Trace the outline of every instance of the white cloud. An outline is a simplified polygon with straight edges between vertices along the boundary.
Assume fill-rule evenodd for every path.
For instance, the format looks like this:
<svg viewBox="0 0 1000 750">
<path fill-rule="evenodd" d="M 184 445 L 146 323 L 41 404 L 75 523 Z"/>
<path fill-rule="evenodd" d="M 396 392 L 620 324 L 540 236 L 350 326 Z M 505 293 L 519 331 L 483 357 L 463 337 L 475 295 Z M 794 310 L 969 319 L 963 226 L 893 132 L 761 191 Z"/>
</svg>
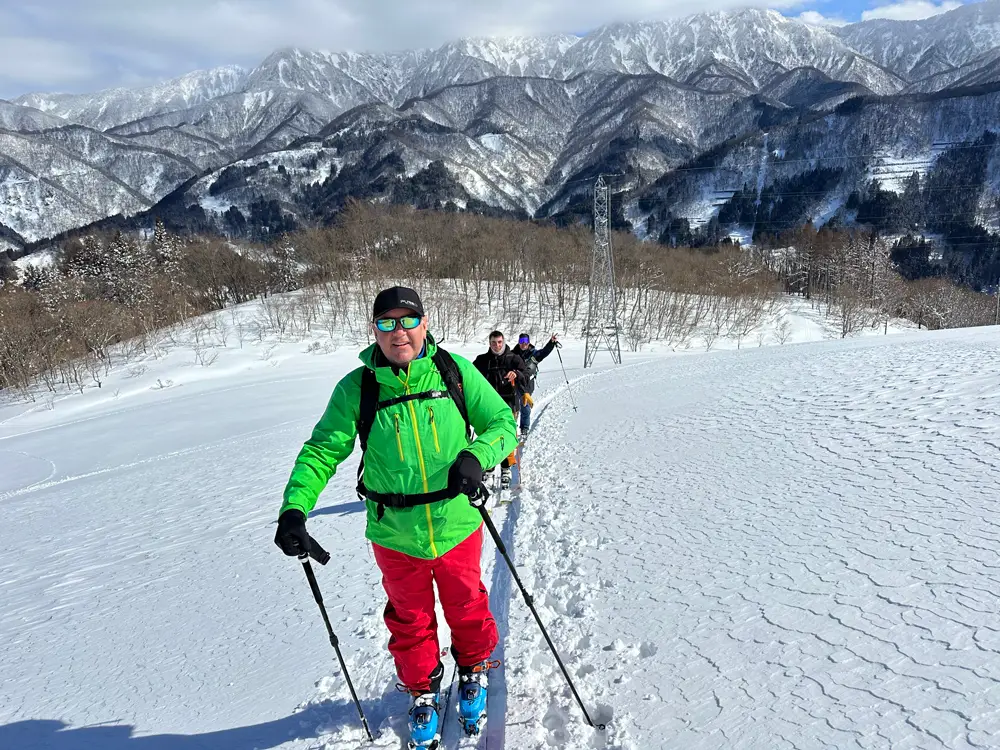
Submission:
<svg viewBox="0 0 1000 750">
<path fill-rule="evenodd" d="M 94 76 L 97 70 L 87 52 L 68 43 L 41 38 L 0 36 L 0 82 L 15 81 L 34 87 L 58 88 L 65 85 L 69 86 L 86 81 Z"/>
<path fill-rule="evenodd" d="M 962 3 L 954 0 L 945 0 L 938 5 L 927 0 L 903 0 L 903 2 L 880 6 L 862 13 L 862 20 L 882 19 L 906 21 L 926 19 L 961 7 Z"/>
<path fill-rule="evenodd" d="M 810 10 L 802 13 L 797 16 L 798 20 L 812 25 L 823 26 L 833 26 L 837 27 L 847 25 L 850 21 L 837 17 L 828 17 L 816 11 Z"/>
</svg>

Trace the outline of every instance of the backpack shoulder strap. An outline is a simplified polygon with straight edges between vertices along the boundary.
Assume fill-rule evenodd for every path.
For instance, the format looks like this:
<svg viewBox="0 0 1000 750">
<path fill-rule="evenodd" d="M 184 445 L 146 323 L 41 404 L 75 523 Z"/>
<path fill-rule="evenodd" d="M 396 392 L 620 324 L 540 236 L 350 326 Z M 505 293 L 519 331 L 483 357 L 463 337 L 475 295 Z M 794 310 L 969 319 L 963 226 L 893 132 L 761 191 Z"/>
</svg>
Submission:
<svg viewBox="0 0 1000 750">
<path fill-rule="evenodd" d="M 366 366 L 362 373 L 359 416 L 357 424 L 357 430 L 360 441 L 362 452 L 366 450 L 369 435 L 375 419 L 379 401 L 379 385 L 375 371 Z"/>
<path fill-rule="evenodd" d="M 362 451 L 357 472 L 358 485 L 357 492 L 360 499 L 365 500 L 368 493 L 363 481 L 364 469 L 364 458 L 370 432 L 372 428 L 378 408 L 379 386 L 375 372 L 371 368 L 365 367 L 362 372 L 359 417 L 357 423 L 357 431 Z"/>
<path fill-rule="evenodd" d="M 433 357 L 433 361 L 444 381 L 449 394 L 458 409 L 466 424 L 468 436 L 472 437 L 473 431 L 465 399 L 461 373 L 454 359 L 451 354 L 439 346 Z"/>
</svg>

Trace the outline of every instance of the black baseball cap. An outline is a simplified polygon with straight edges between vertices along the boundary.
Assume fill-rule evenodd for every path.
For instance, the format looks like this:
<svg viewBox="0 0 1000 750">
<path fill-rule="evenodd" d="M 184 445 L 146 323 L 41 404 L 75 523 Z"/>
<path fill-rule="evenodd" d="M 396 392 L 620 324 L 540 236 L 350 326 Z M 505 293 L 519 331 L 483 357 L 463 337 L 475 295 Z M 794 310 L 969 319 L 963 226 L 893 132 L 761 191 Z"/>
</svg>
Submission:
<svg viewBox="0 0 1000 750">
<path fill-rule="evenodd" d="M 425 315 L 421 300 L 416 291 L 410 288 L 395 286 L 379 292 L 374 301 L 373 308 L 373 320 L 396 308 L 403 308 L 410 309 L 421 317 Z"/>
</svg>

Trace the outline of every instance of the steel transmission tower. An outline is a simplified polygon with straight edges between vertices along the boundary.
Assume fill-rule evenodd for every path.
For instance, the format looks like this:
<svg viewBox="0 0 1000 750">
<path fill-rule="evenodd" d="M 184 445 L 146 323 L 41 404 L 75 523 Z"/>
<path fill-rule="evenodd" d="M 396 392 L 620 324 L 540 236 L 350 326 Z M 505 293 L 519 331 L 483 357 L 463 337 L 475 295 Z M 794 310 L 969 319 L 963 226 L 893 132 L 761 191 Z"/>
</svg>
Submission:
<svg viewBox="0 0 1000 750">
<path fill-rule="evenodd" d="M 616 307 L 616 295 L 610 231 L 610 184 L 606 182 L 603 175 L 599 175 L 595 188 L 594 205 L 594 245 L 589 292 L 589 309 L 586 333 L 585 368 L 591 366 L 598 351 L 602 349 L 609 351 L 615 364 L 621 364 L 621 355 Z"/>
</svg>

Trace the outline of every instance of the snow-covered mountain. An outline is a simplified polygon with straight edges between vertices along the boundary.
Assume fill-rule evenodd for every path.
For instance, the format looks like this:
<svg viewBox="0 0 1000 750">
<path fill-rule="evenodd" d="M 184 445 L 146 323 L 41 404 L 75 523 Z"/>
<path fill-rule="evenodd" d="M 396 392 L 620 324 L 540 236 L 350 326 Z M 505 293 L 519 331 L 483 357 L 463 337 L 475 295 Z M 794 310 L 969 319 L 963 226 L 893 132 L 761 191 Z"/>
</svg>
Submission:
<svg viewBox="0 0 1000 750">
<path fill-rule="evenodd" d="M 993 134 L 1000 133 L 1000 85 L 978 91 L 966 89 L 905 97 L 847 101 L 832 112 L 803 116 L 800 109 L 774 115 L 766 132 L 749 133 L 714 150 L 701 167 L 673 171 L 630 195 L 634 230 L 659 237 L 677 220 L 697 227 L 723 215 L 719 210 L 741 189 L 752 191 L 744 218 L 727 220 L 772 233 L 792 229 L 809 220 L 818 227 L 835 220 L 848 225 L 856 218 L 859 206 L 851 206 L 851 197 L 869 193 L 874 180 L 889 196 L 901 197 L 916 174 L 920 191 L 911 197 L 917 212 L 904 221 L 896 216 L 893 202 L 873 209 L 875 218 L 904 230 L 950 232 L 966 240 L 973 224 L 996 229 L 1000 194 L 1000 152 Z M 982 251 L 989 263 L 989 243 L 982 240 L 962 252 Z M 756 205 L 757 195 L 764 191 L 763 204 Z"/>
<path fill-rule="evenodd" d="M 793 108 L 802 108 L 816 110 L 829 109 L 852 97 L 870 95 L 872 91 L 859 83 L 837 80 L 815 68 L 804 67 L 792 70 L 774 79 L 765 86 L 762 92 L 764 96 Z"/>
<path fill-rule="evenodd" d="M 610 25 L 591 33 L 567 51 L 554 70 L 555 76 L 568 77 L 587 70 L 624 72 L 633 74 L 656 73 L 683 80 L 706 65 L 723 65 L 739 74 L 758 88 L 790 70 L 806 66 L 815 67 L 834 79 L 861 84 L 877 94 L 897 93 L 905 84 L 905 80 L 852 49 L 828 29 L 784 17 L 775 11 L 748 9 L 730 13 L 715 12 L 669 21 Z"/>
<path fill-rule="evenodd" d="M 330 122 L 341 110 L 324 97 L 297 89 L 275 87 L 253 91 L 238 92 L 216 98 L 192 108 L 147 117 L 118 126 L 107 131 L 113 135 L 143 140 L 170 149 L 169 140 L 179 133 L 204 142 L 193 155 L 211 156 L 213 150 L 223 156 L 215 162 L 230 162 L 255 147 L 273 150 L 282 148 L 294 139 L 313 134 Z"/>
<path fill-rule="evenodd" d="M 952 11 L 919 21 L 898 21 L 879 19 L 849 25 L 833 31 L 851 48 L 909 81 L 914 82 L 961 67 L 981 55 L 1000 47 L 1000 4 L 994 0 L 964 5 Z"/>
<path fill-rule="evenodd" d="M 465 39 L 445 45 L 439 49 L 422 57 L 410 75 L 405 85 L 398 90 L 395 100 L 399 103 L 413 97 L 423 96 L 451 85 L 477 82 L 497 76 L 534 77 L 566 77 L 555 74 L 558 62 L 579 40 L 578 36 L 556 35 L 547 37 L 518 37 L 502 39 Z"/>
<path fill-rule="evenodd" d="M 376 101 L 393 102 L 399 90 L 403 87 L 424 53 L 418 51 L 393 55 L 379 55 L 348 53 L 331 53 L 288 48 L 274 52 L 247 76 L 245 90 L 249 92 L 264 92 L 276 89 L 303 92 L 327 100 L 331 110 L 338 114 L 361 104 Z"/>
<path fill-rule="evenodd" d="M 0 222 L 29 242 L 119 213 L 132 214 L 150 207 L 177 185 L 201 171 L 192 161 L 160 149 L 148 147 L 80 126 L 70 126 L 40 133 L 0 131 Z"/>
<path fill-rule="evenodd" d="M 548 205 L 568 181 L 607 159 L 609 153 L 621 153 L 629 165 L 656 176 L 718 142 L 742 133 L 760 113 L 742 106 L 741 95 L 696 89 L 657 75 L 635 76 L 612 73 L 590 73 L 565 81 L 548 78 L 498 77 L 475 83 L 448 87 L 398 108 L 382 104 L 364 105 L 342 115 L 316 136 L 285 150 L 256 155 L 206 174 L 170 197 L 171 218 L 183 223 L 183 213 L 174 209 L 194 205 L 220 216 L 234 208 L 249 218 L 252 204 L 262 199 L 280 204 L 285 212 L 303 225 L 320 220 L 353 196 L 375 194 L 383 183 L 396 192 L 398 180 L 417 180 L 419 200 L 465 206 L 472 201 L 525 215 L 556 212 L 561 206 Z M 444 167 L 446 176 L 438 174 L 429 184 L 419 174 L 436 162 Z M 243 176 L 232 180 L 235 169 Z"/>
<path fill-rule="evenodd" d="M 18 97 L 13 103 L 32 107 L 72 122 L 103 130 L 144 117 L 187 108 L 239 90 L 246 79 L 248 72 L 236 66 L 227 66 L 205 71 L 196 71 L 166 82 L 140 89 L 116 88 L 92 94 L 52 94 L 34 93 Z"/>
<path fill-rule="evenodd" d="M 768 129 L 800 127 L 817 141 L 817 154 L 838 153 L 838 119 L 821 135 L 812 120 L 851 101 L 894 95 L 895 129 L 920 131 L 921 149 L 928 138 L 949 142 L 992 127 L 988 109 L 975 101 L 1000 80 L 1000 0 L 989 0 L 920 22 L 870 21 L 838 29 L 810 25 L 763 9 L 708 13 L 671 21 L 608 25 L 581 37 L 565 35 L 455 41 L 440 48 L 388 54 L 334 53 L 293 49 L 276 50 L 252 70 L 229 67 L 195 73 L 139 90 L 116 89 L 91 95 L 31 94 L 0 104 L 0 128 L 19 135 L 7 143 L 45 140 L 65 157 L 87 163 L 75 198 L 43 211 L 44 199 L 64 173 L 55 160 L 25 171 L 16 151 L 0 151 L 0 191 L 20 196 L 13 204 L 0 204 L 0 223 L 24 237 L 43 238 L 94 219 L 108 205 L 129 213 L 136 205 L 97 198 L 125 191 L 156 199 L 200 173 L 201 180 L 171 198 L 175 207 L 189 200 L 201 206 L 246 206 L 260 198 L 278 200 L 297 221 L 308 221 L 316 211 L 302 193 L 319 182 L 334 194 L 382 193 L 376 174 L 391 182 L 410 179 L 433 162 L 441 162 L 452 184 L 441 196 L 461 205 L 477 201 L 509 211 L 546 215 L 564 210 L 573 200 L 569 183 L 598 169 L 624 170 L 637 190 L 733 138 L 755 139 Z M 925 123 L 921 97 L 964 86 L 960 107 L 969 107 L 959 133 Z M 146 150 L 185 168 L 164 169 L 154 178 L 130 172 L 105 176 L 104 162 L 119 147 L 125 155 Z M 99 159 L 73 150 L 80 142 L 59 133 L 80 128 L 104 134 Z M 226 167 L 253 172 L 248 180 L 224 181 L 206 201 L 205 195 Z M 881 149 L 904 152 L 914 145 L 881 140 Z M 273 186 L 263 162 L 282 167 Z M 81 201 L 95 210 L 77 211 Z"/>
<path fill-rule="evenodd" d="M 35 108 L 16 104 L 0 99 L 0 129 L 16 131 L 37 131 L 60 127 L 68 124 L 66 120 Z"/>
<path fill-rule="evenodd" d="M 920 92 L 927 93 L 939 91 L 947 88 L 973 86 L 979 86 L 987 84 L 1000 82 L 1000 47 L 988 51 L 959 67 L 951 68 L 916 81 L 907 88 L 907 92 Z"/>
</svg>

